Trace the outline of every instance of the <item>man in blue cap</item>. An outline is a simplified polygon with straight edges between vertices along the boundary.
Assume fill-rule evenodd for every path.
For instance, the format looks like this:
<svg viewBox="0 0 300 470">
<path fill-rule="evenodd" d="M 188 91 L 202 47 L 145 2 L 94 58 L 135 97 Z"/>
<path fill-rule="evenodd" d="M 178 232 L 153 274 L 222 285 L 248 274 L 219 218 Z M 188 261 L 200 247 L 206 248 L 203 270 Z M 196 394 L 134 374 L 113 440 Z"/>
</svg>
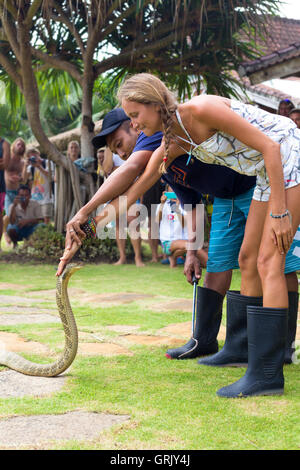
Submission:
<svg viewBox="0 0 300 470">
<path fill-rule="evenodd" d="M 113 159 L 114 169 L 122 165 L 132 154 L 138 138 L 138 133 L 130 126 L 130 120 L 122 108 L 115 108 L 104 116 L 101 132 L 92 139 L 92 143 L 97 149 L 105 146 L 109 147 L 113 154 Z M 159 181 L 143 196 L 143 205 L 147 208 L 149 225 L 149 244 L 151 249 L 153 262 L 158 262 L 158 249 L 159 239 L 151 237 L 151 204 L 159 204 L 162 191 L 162 187 Z M 141 247 L 141 238 L 132 236 L 131 242 L 135 252 L 135 261 L 137 266 L 142 266 Z M 117 235 L 117 242 L 120 253 L 120 258 L 117 264 L 124 264 L 126 261 L 125 246 L 126 239 L 120 239 Z M 135 218 L 128 216 L 128 224 Z M 146 148 L 141 148 L 142 151 L 147 150 Z M 148 159 L 152 152 L 147 155 Z M 118 232 L 118 224 L 117 226 L 117 234 Z"/>
</svg>

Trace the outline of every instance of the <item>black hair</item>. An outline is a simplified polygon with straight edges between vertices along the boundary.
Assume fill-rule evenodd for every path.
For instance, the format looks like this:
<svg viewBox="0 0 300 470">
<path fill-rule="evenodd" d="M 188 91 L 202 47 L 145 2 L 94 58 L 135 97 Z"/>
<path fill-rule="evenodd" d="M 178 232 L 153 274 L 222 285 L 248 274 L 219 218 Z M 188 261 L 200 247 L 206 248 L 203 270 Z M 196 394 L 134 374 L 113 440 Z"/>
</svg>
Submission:
<svg viewBox="0 0 300 470">
<path fill-rule="evenodd" d="M 285 103 L 291 105 L 293 108 L 294 106 L 294 105 L 291 100 L 287 99 L 282 99 L 279 103 L 279 107 L 280 105 L 280 104 Z"/>
<path fill-rule="evenodd" d="M 31 190 L 29 186 L 24 184 L 20 185 L 18 189 L 18 194 L 20 190 L 27 190 L 30 194 L 31 192 Z"/>
</svg>

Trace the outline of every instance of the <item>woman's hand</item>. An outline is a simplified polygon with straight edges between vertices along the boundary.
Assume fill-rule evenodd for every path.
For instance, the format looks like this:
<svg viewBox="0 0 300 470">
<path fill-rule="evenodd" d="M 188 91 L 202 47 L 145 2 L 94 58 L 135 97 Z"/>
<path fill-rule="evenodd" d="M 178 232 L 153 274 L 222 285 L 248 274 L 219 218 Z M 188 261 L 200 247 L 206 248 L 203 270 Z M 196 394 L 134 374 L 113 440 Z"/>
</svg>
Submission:
<svg viewBox="0 0 300 470">
<path fill-rule="evenodd" d="M 86 236 L 86 234 L 82 231 L 83 230 L 79 227 L 88 220 L 88 216 L 77 213 L 67 224 L 66 227 L 66 237 L 65 248 L 69 250 L 71 249 L 73 242 L 76 242 L 77 246 L 81 246 L 82 242 L 82 241 Z"/>
<path fill-rule="evenodd" d="M 198 258 L 195 253 L 191 251 L 187 251 L 186 255 L 186 259 L 184 267 L 184 274 L 186 277 L 187 281 L 191 284 L 193 284 L 193 279 L 194 275 L 197 279 L 201 279 L 202 270 L 199 259 Z"/>
<path fill-rule="evenodd" d="M 275 245 L 277 245 L 280 254 L 286 254 L 289 250 L 293 241 L 293 231 L 291 218 L 290 214 L 286 216 L 281 218 L 272 218 L 272 238 Z"/>
<path fill-rule="evenodd" d="M 78 250 L 81 247 L 75 242 L 73 242 L 70 249 L 66 247 L 63 255 L 60 259 L 60 262 L 57 269 L 56 276 L 57 276 L 61 275 L 65 267 L 70 261 L 74 255 Z"/>
<path fill-rule="evenodd" d="M 66 237 L 64 255 L 60 258 L 60 262 L 55 276 L 59 276 L 62 272 L 64 268 L 72 258 L 78 250 L 82 244 L 82 240 L 87 237 L 83 230 L 79 226 L 88 220 L 88 216 L 82 215 L 78 213 L 67 223 L 66 228 Z"/>
</svg>

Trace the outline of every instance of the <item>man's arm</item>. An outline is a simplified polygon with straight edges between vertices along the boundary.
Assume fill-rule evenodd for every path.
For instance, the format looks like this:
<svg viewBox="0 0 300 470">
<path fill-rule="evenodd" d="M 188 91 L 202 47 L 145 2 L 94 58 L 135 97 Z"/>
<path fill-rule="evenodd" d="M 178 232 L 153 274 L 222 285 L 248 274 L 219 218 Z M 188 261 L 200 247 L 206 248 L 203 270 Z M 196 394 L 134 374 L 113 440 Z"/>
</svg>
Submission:
<svg viewBox="0 0 300 470">
<path fill-rule="evenodd" d="M 103 219 L 102 213 L 98 215 L 95 219 L 98 225 L 100 222 L 100 227 L 105 225 L 112 220 L 113 214 L 118 215 L 127 211 L 131 205 L 154 185 L 161 177 L 160 166 L 162 159 L 162 157 L 164 150 L 160 147 L 154 151 L 150 160 L 141 176 L 129 188 L 126 192 L 122 194 L 122 198 L 118 197 L 114 199 L 105 207 L 104 211 L 112 215 Z M 102 221 L 105 220 L 105 223 Z"/>
<path fill-rule="evenodd" d="M 141 150 L 132 154 L 125 163 L 116 169 L 105 181 L 101 186 L 93 197 L 79 212 L 86 213 L 90 213 L 100 205 L 105 203 L 124 193 L 145 168 L 152 154 L 152 151 L 145 150 Z"/>
<path fill-rule="evenodd" d="M 15 224 L 17 219 L 16 214 L 16 207 L 20 200 L 19 196 L 17 195 L 14 200 L 12 204 L 10 205 L 9 210 L 9 223 L 13 225 L 14 224 Z"/>
<path fill-rule="evenodd" d="M 191 211 L 187 211 L 186 215 L 188 238 L 186 257 L 184 268 L 184 274 L 186 277 L 188 282 L 192 284 L 193 282 L 193 276 L 199 279 L 201 278 L 202 271 L 200 262 L 197 256 L 197 248 L 195 247 L 197 226 L 197 221 L 196 206 Z"/>
<path fill-rule="evenodd" d="M 72 243 L 72 239 L 69 235 L 69 228 L 71 227 L 75 229 L 79 234 L 84 235 L 80 229 L 80 225 L 87 221 L 89 214 L 98 208 L 99 205 L 104 204 L 121 195 L 125 192 L 144 169 L 149 161 L 153 151 L 145 150 L 140 150 L 133 153 L 124 164 L 116 169 L 106 180 L 87 204 L 81 208 L 67 224 L 66 247 L 70 247 Z M 75 241 L 80 244 L 80 238 L 73 232 Z"/>
<path fill-rule="evenodd" d="M 29 167 L 30 163 L 28 158 L 26 156 L 25 158 L 22 171 L 22 181 L 23 183 L 28 185 L 30 188 L 31 190 L 32 182 L 32 175 L 30 171 L 29 172 Z"/>
</svg>

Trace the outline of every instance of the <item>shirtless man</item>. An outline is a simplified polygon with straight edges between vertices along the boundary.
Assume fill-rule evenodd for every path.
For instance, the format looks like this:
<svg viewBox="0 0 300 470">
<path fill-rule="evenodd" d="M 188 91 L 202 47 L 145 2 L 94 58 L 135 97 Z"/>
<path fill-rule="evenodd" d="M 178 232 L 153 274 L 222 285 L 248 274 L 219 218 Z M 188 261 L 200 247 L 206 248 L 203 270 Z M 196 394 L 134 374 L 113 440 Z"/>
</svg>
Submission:
<svg viewBox="0 0 300 470">
<path fill-rule="evenodd" d="M 3 215 L 5 196 L 5 188 L 4 171 L 7 165 L 10 158 L 10 146 L 8 142 L 2 138 L 0 136 L 0 251 L 1 249 L 1 240 L 3 232 Z"/>
<path fill-rule="evenodd" d="M 8 215 L 10 206 L 13 202 L 17 194 L 19 186 L 23 179 L 23 172 L 25 167 L 23 158 L 25 153 L 26 147 L 24 140 L 22 138 L 18 138 L 11 144 L 11 150 L 10 157 L 6 165 L 5 171 L 4 173 L 6 190 L 5 201 L 4 206 L 6 215 L 3 220 L 3 225 L 4 235 L 8 243 L 10 243 L 10 239 L 6 233 L 6 228 L 8 224 L 9 220 Z"/>
</svg>

